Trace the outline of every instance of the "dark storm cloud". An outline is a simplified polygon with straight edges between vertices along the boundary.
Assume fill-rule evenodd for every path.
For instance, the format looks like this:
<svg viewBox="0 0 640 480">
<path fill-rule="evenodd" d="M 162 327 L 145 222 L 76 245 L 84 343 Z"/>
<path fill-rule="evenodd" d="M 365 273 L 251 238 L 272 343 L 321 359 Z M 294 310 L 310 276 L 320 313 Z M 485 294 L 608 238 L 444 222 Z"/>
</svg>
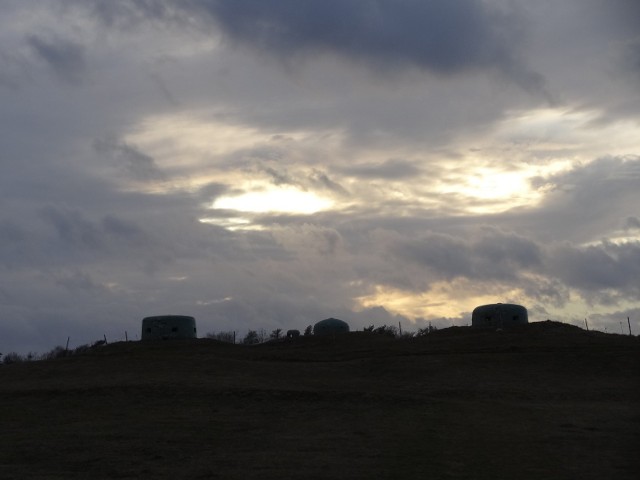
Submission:
<svg viewBox="0 0 640 480">
<path fill-rule="evenodd" d="M 626 218 L 624 225 L 624 229 L 627 230 L 633 230 L 637 229 L 640 230 L 640 219 L 634 216 L 630 216 Z"/>
<path fill-rule="evenodd" d="M 278 170 L 275 168 L 267 166 L 263 166 L 263 170 L 269 177 L 272 184 L 278 186 L 285 185 L 289 185 L 298 186 L 299 182 L 290 174 L 285 170 Z"/>
<path fill-rule="evenodd" d="M 24 264 L 26 261 L 31 262 L 36 262 L 40 259 L 41 255 L 30 231 L 22 225 L 19 224 L 17 220 L 2 220 L 0 223 L 0 265 L 8 269 Z"/>
<path fill-rule="evenodd" d="M 427 292 L 433 282 L 461 280 L 472 290 L 485 293 L 492 292 L 511 291 L 516 288 L 523 292 L 530 301 L 553 307 L 563 307 L 577 294 L 588 303 L 615 306 L 637 297 L 640 292 L 637 280 L 640 275 L 640 245 L 636 242 L 617 244 L 606 242 L 591 246 L 581 246 L 568 243 L 540 243 L 517 234 L 492 228 L 476 228 L 469 226 L 456 235 L 433 232 L 424 235 L 407 235 L 403 239 L 394 231 L 379 232 L 377 245 L 371 245 L 372 250 L 361 246 L 363 251 L 385 251 L 387 254 L 370 257 L 368 266 L 360 262 L 368 256 L 363 253 L 355 268 L 366 278 L 375 283 L 410 292 Z M 341 231 L 347 244 L 353 239 Z"/>
<path fill-rule="evenodd" d="M 512 233 L 504 232 L 491 228 L 485 228 L 473 233 L 471 239 L 434 232 L 415 240 L 402 241 L 393 246 L 393 251 L 399 258 L 428 268 L 435 276 L 449 280 L 458 277 L 481 280 L 486 279 L 508 282 L 518 278 L 520 273 L 531 269 L 535 269 L 542 263 L 542 253 L 540 248 L 535 242 Z"/>
<path fill-rule="evenodd" d="M 94 147 L 97 152 L 110 154 L 115 161 L 134 179 L 144 181 L 160 180 L 164 178 L 164 175 L 152 157 L 142 152 L 137 148 L 124 142 L 118 141 L 112 138 L 107 138 L 94 141 Z"/>
<path fill-rule="evenodd" d="M 622 49 L 621 60 L 621 68 L 633 75 L 633 80 L 640 81 L 640 38 L 631 39 Z"/>
<path fill-rule="evenodd" d="M 195 194 L 195 198 L 200 202 L 206 203 L 210 203 L 223 194 L 228 191 L 229 187 L 223 184 L 215 182 L 211 182 L 199 188 Z"/>
<path fill-rule="evenodd" d="M 74 270 L 70 272 L 65 272 L 61 274 L 57 274 L 54 281 L 56 284 L 72 292 L 85 291 L 98 292 L 105 291 L 104 287 L 95 281 L 89 273 L 78 270 Z"/>
<path fill-rule="evenodd" d="M 172 244 L 172 240 L 164 240 L 169 235 L 154 225 L 147 223 L 145 229 L 133 221 L 113 213 L 107 214 L 99 218 L 92 218 L 93 211 L 86 212 L 78 208 L 49 205 L 39 209 L 39 215 L 47 229 L 33 230 L 29 231 L 29 241 L 37 253 L 38 249 L 46 254 L 38 258 L 42 265 L 50 266 L 55 265 L 88 265 L 110 259 L 116 263 L 127 262 L 142 264 L 148 269 L 183 254 L 177 244 Z M 184 236 L 183 241 L 188 245 L 188 239 Z"/>
<path fill-rule="evenodd" d="M 603 157 L 585 165 L 578 164 L 568 171 L 533 180 L 533 186 L 547 192 L 545 199 L 540 207 L 526 212 L 518 212 L 510 218 L 511 224 L 519 226 L 530 235 L 539 239 L 559 238 L 574 241 L 597 240 L 617 230 L 628 216 L 633 216 L 637 211 L 638 186 L 640 182 L 640 157 L 633 155 L 621 157 Z"/>
<path fill-rule="evenodd" d="M 262 0 L 199 0 L 191 3 L 209 12 L 228 36 L 236 41 L 285 56 L 310 55 L 321 53 L 334 53 L 378 67 L 394 69 L 413 66 L 437 73 L 449 74 L 477 68 L 494 68 L 507 74 L 529 88 L 540 88 L 542 79 L 522 66 L 516 49 L 523 42 L 521 28 L 522 20 L 514 11 L 500 10 L 490 7 L 488 3 L 475 0 L 344 0 L 337 1 L 311 0 L 303 2 L 292 0 L 269 2 Z"/>
<path fill-rule="evenodd" d="M 98 227 L 92 222 L 84 217 L 80 211 L 75 210 L 61 209 L 52 206 L 48 206 L 41 209 L 41 217 L 54 228 L 57 235 L 62 242 L 73 249 L 79 248 L 92 250 L 101 248 L 103 244 L 101 233 Z"/>
<path fill-rule="evenodd" d="M 636 35 L 640 33 L 640 28 L 637 20 L 640 18 L 640 3 L 636 0 L 599 0 L 604 7 L 605 11 L 617 21 L 617 26 L 625 29 L 625 33 L 629 35 Z"/>
<path fill-rule="evenodd" d="M 266 175 L 271 183 L 276 186 L 290 186 L 297 187 L 303 190 L 313 190 L 328 191 L 341 196 L 348 196 L 349 192 L 338 182 L 332 179 L 329 174 L 322 170 L 317 168 L 312 169 L 310 173 L 306 171 L 302 173 L 299 172 L 293 173 L 286 167 L 275 164 L 269 160 L 275 160 L 286 159 L 285 152 L 281 152 L 275 157 L 252 158 L 255 162 L 254 169 L 258 172 Z"/>
<path fill-rule="evenodd" d="M 343 196 L 349 196 L 349 192 L 339 183 L 335 181 L 326 173 L 315 168 L 309 178 L 311 185 L 322 190 L 327 190 L 336 194 Z"/>
<path fill-rule="evenodd" d="M 135 27 L 141 23 L 150 20 L 176 20 L 180 18 L 171 2 L 164 0 L 60 0 L 63 5 L 79 5 L 85 8 L 89 8 L 92 14 L 108 27 L 112 27 L 124 29 L 129 29 Z"/>
<path fill-rule="evenodd" d="M 27 69 L 28 62 L 23 58 L 11 52 L 0 50 L 0 86 L 8 88 L 15 89 L 20 86 L 21 80 L 24 76 Z"/>
<path fill-rule="evenodd" d="M 104 216 L 101 222 L 101 227 L 105 234 L 121 238 L 131 242 L 141 243 L 147 240 L 147 238 L 142 229 L 132 222 L 119 218 L 112 214 Z"/>
<path fill-rule="evenodd" d="M 563 282 L 576 288 L 590 292 L 597 291 L 601 289 L 615 289 L 628 292 L 638 292 L 640 288 L 637 280 L 640 276 L 640 243 L 627 243 L 619 245 L 606 242 L 601 245 L 582 248 L 569 245 L 565 245 L 553 248 L 549 260 L 550 271 Z"/>
<path fill-rule="evenodd" d="M 36 35 L 28 36 L 27 42 L 34 52 L 54 73 L 59 78 L 71 84 L 77 84 L 82 81 L 86 66 L 85 57 L 85 51 L 83 46 L 68 40 L 56 38 L 43 38 Z"/>
<path fill-rule="evenodd" d="M 451 1 L 373 0 L 308 1 L 286 0 L 271 1 L 257 0 L 213 1 L 198 2 L 218 20 L 221 26 L 232 38 L 263 48 L 270 49 L 287 54 L 332 51 L 375 62 L 379 59 L 401 64 L 405 62 L 442 72 L 453 72 L 476 66 L 483 66 L 510 59 L 504 40 L 509 40 L 513 34 L 505 23 L 492 24 L 501 20 L 496 12 L 491 12 L 479 2 L 471 0 Z"/>
<path fill-rule="evenodd" d="M 178 3 L 156 0 L 137 2 L 129 0 L 94 0 L 86 1 L 69 0 L 65 2 L 92 8 L 93 14 L 107 26 L 127 26 L 146 20 L 157 20 L 192 26 L 199 23 L 206 29 L 207 17 L 213 20 L 230 40 L 275 55 L 287 62 L 323 54 L 335 54 L 370 66 L 377 70 L 394 71 L 398 69 L 417 68 L 438 74 L 454 74 L 476 69 L 499 71 L 527 90 L 541 92 L 544 81 L 542 76 L 527 67 L 520 50 L 524 43 L 525 18 L 519 10 L 504 5 L 500 8 L 479 0 L 331 0 L 276 0 L 190 0 Z"/>
</svg>

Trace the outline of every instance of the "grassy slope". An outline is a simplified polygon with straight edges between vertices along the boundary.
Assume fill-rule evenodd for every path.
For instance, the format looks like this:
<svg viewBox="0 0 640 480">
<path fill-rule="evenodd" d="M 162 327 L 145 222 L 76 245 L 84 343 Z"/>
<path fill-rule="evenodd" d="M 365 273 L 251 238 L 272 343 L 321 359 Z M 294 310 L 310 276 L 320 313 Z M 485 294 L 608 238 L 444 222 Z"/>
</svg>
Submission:
<svg viewBox="0 0 640 480">
<path fill-rule="evenodd" d="M 83 355 L 52 361 L 0 366 L 0 419 L 2 427 L 0 479 L 59 478 L 217 478 L 234 479 L 316 478 L 347 479 L 469 478 L 570 479 L 635 478 L 640 469 L 638 455 L 640 424 L 640 344 L 638 338 L 599 334 L 545 321 L 512 331 L 484 332 L 455 327 L 418 339 L 396 340 L 361 332 L 331 339 L 301 338 L 296 342 L 246 347 L 221 344 L 212 340 L 112 344 Z"/>
</svg>

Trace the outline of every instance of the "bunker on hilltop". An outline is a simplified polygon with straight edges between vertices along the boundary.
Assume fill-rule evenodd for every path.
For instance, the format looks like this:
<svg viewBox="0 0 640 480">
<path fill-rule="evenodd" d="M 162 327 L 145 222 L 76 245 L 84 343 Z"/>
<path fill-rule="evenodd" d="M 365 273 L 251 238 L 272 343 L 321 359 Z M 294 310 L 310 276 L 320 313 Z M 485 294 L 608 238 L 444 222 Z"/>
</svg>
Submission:
<svg viewBox="0 0 640 480">
<path fill-rule="evenodd" d="M 197 338 L 197 334 L 195 318 L 191 316 L 179 315 L 164 315 L 162 316 L 152 316 L 143 318 L 142 323 L 142 329 L 141 340 L 185 339 L 192 338 Z"/>
<path fill-rule="evenodd" d="M 472 313 L 472 327 L 481 327 L 504 328 L 517 325 L 528 324 L 528 314 L 527 309 L 523 306 L 515 304 L 506 304 L 498 303 L 479 306 L 474 309 Z"/>
<path fill-rule="evenodd" d="M 344 321 L 334 318 L 330 318 L 317 322 L 314 326 L 313 331 L 314 335 L 331 335 L 341 333 L 348 333 L 350 329 L 349 325 Z"/>
<path fill-rule="evenodd" d="M 300 337 L 300 331 L 296 329 L 291 329 L 286 332 L 286 338 L 289 339 L 294 339 Z"/>
</svg>

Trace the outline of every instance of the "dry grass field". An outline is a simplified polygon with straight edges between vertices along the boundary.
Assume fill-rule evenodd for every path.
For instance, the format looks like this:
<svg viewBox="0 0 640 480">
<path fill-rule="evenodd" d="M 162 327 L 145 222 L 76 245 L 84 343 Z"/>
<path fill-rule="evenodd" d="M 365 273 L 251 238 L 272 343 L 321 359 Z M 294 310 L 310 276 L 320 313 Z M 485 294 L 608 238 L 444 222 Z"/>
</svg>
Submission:
<svg viewBox="0 0 640 480">
<path fill-rule="evenodd" d="M 119 343 L 95 348 L 84 354 L 54 360 L 0 365 L 0 479 L 416 479 L 635 479 L 640 472 L 640 339 L 592 332 L 552 322 L 542 322 L 503 332 L 451 328 L 413 339 L 398 339 L 362 332 L 329 338 L 303 337 L 295 341 L 241 347 L 209 340 Z"/>
</svg>

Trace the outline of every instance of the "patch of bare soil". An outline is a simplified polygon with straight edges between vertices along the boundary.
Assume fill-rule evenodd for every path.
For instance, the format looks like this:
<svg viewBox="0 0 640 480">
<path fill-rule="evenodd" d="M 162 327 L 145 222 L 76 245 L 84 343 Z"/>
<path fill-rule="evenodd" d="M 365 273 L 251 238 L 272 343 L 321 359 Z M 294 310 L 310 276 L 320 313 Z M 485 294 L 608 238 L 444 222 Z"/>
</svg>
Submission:
<svg viewBox="0 0 640 480">
<path fill-rule="evenodd" d="M 149 343 L 131 342 L 104 346 L 80 355 L 54 360 L 0 366 L 0 479 L 116 479 L 120 478 L 187 479 L 410 479 L 414 478 L 505 479 L 635 479 L 640 469 L 638 453 L 640 445 L 640 339 L 589 332 L 561 324 L 543 322 L 501 332 L 458 328 L 444 330 L 419 338 L 400 340 L 363 332 L 328 338 L 301 337 L 295 341 L 244 347 L 203 340 Z"/>
</svg>

